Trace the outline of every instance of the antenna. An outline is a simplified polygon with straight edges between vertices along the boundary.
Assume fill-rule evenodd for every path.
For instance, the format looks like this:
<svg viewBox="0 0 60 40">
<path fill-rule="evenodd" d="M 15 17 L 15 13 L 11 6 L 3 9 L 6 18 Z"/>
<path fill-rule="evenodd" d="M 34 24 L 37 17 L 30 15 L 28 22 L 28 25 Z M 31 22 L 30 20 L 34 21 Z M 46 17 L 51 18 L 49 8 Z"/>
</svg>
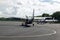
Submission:
<svg viewBox="0 0 60 40">
<path fill-rule="evenodd" d="M 34 17 L 34 12 L 35 10 L 33 8 L 33 15 Z"/>
<path fill-rule="evenodd" d="M 33 8 L 33 16 L 32 14 L 33 18 L 34 20 L 34 12 L 35 10 Z"/>
</svg>

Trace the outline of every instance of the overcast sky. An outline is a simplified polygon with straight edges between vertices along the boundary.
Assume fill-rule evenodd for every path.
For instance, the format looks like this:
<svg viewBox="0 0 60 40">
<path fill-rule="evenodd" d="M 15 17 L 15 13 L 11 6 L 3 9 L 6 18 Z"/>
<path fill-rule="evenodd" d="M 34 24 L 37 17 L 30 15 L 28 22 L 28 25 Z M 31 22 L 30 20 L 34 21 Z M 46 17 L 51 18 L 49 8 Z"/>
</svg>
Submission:
<svg viewBox="0 0 60 40">
<path fill-rule="evenodd" d="M 27 16 L 31 16 L 33 12 L 33 8 L 35 11 L 35 15 L 40 15 L 44 13 L 48 13 L 51 14 L 56 11 L 60 11 L 60 0 L 0 0 L 0 17 L 25 17 L 27 14 Z"/>
</svg>

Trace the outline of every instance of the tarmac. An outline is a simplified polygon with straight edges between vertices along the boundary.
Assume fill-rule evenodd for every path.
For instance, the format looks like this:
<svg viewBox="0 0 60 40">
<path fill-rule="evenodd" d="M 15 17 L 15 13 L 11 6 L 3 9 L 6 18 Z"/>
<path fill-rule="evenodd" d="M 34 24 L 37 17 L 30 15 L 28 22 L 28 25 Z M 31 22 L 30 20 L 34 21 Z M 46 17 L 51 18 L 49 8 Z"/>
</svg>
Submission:
<svg viewBox="0 0 60 40">
<path fill-rule="evenodd" d="M 0 21 L 0 40 L 60 40 L 60 31 L 59 33 L 60 29 L 59 30 L 60 26 L 59 28 L 60 24 L 50 24 L 48 23 L 44 24 L 40 24 L 34 23 L 34 26 L 28 27 L 21 26 L 22 22 L 14 21 Z"/>
</svg>

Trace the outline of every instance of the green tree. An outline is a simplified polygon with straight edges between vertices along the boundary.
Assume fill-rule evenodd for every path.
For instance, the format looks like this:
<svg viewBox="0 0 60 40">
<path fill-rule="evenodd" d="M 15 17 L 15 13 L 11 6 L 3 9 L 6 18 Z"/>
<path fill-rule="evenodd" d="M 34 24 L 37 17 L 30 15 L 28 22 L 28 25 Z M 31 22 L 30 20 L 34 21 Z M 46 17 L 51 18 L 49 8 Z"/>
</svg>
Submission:
<svg viewBox="0 0 60 40">
<path fill-rule="evenodd" d="M 42 17 L 49 17 L 50 15 L 46 13 L 44 13 L 43 12 Z"/>
<path fill-rule="evenodd" d="M 54 12 L 52 15 L 52 17 L 59 20 L 60 22 L 60 11 L 56 11 L 58 12 Z"/>
</svg>

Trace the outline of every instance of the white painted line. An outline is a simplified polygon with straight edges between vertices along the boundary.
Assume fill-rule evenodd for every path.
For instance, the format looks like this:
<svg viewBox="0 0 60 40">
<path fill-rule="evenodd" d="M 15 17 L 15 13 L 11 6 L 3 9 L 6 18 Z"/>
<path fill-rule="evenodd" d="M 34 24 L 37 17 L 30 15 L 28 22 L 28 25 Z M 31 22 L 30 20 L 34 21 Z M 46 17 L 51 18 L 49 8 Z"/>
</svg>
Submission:
<svg viewBox="0 0 60 40">
<path fill-rule="evenodd" d="M 25 37 L 36 37 L 47 36 L 51 35 L 56 34 L 56 31 L 53 30 L 53 33 L 45 34 L 39 35 L 35 35 L 23 36 L 0 36 L 0 38 L 14 38 Z"/>
</svg>

